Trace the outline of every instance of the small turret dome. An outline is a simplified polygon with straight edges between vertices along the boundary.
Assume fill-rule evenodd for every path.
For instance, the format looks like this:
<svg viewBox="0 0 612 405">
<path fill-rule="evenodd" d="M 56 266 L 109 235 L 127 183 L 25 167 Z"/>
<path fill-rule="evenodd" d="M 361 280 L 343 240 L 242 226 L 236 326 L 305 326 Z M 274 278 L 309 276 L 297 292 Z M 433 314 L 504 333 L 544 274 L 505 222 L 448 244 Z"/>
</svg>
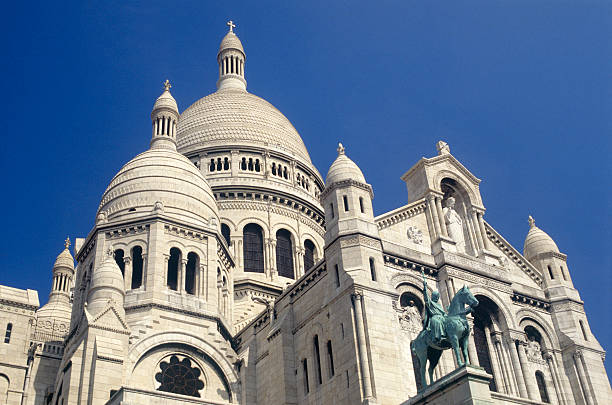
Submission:
<svg viewBox="0 0 612 405">
<path fill-rule="evenodd" d="M 68 240 L 65 245 L 65 249 L 58 255 L 53 266 L 53 269 L 62 268 L 67 268 L 74 271 L 74 260 L 69 250 L 69 245 Z"/>
<path fill-rule="evenodd" d="M 526 259 L 530 260 L 540 254 L 552 252 L 555 253 L 559 253 L 559 249 L 553 239 L 545 232 L 535 225 L 535 220 L 529 215 L 529 220 L 530 228 L 525 240 L 523 253 Z"/>
<path fill-rule="evenodd" d="M 338 156 L 331 166 L 328 172 L 325 183 L 329 186 L 334 183 L 346 180 L 352 180 L 367 184 L 364 176 L 360 168 L 349 158 L 345 155 L 345 149 L 341 143 L 340 143 L 337 150 L 338 152 Z"/>
<path fill-rule="evenodd" d="M 167 79 L 164 83 L 164 91 L 156 100 L 152 112 L 152 120 L 158 111 L 165 109 L 174 112 L 178 117 L 179 113 L 178 106 L 176 101 L 169 91 L 171 85 Z"/>
<path fill-rule="evenodd" d="M 235 26 L 232 21 L 228 21 L 228 25 L 230 29 L 226 35 L 225 35 L 220 44 L 219 51 L 219 55 L 223 51 L 227 49 L 233 49 L 238 50 L 244 54 L 244 50 L 241 42 L 237 35 L 232 31 Z"/>
<path fill-rule="evenodd" d="M 106 256 L 100 267 L 94 270 L 92 276 L 87 302 L 89 312 L 95 314 L 104 308 L 107 304 L 109 300 L 116 302 L 122 307 L 125 294 L 123 276 L 114 258 L 114 250 L 111 245 L 106 252 Z"/>
</svg>

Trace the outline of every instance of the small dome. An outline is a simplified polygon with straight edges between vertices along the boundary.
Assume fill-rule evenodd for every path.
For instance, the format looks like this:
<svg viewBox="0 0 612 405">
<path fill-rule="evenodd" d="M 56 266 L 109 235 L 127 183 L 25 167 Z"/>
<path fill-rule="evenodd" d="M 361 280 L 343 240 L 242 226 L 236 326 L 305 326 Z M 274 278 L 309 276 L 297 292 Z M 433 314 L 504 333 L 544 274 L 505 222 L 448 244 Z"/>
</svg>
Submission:
<svg viewBox="0 0 612 405">
<path fill-rule="evenodd" d="M 556 244 L 550 236 L 535 225 L 535 221 L 530 215 L 529 220 L 530 228 L 525 240 L 523 253 L 526 259 L 530 260 L 531 259 L 542 253 L 546 253 L 550 252 L 559 253 L 559 250 Z"/>
<path fill-rule="evenodd" d="M 338 156 L 331 166 L 328 172 L 325 183 L 328 186 L 334 183 L 346 180 L 354 180 L 362 183 L 367 184 L 364 176 L 361 170 L 351 159 L 346 156 L 344 148 L 342 144 L 339 144 L 338 149 Z"/>
<path fill-rule="evenodd" d="M 152 118 L 156 112 L 163 109 L 167 109 L 172 111 L 178 115 L 179 113 L 178 106 L 176 101 L 171 94 L 169 90 L 171 86 L 167 79 L 164 84 L 165 89 L 163 93 L 156 99 L 152 112 Z"/>
<path fill-rule="evenodd" d="M 107 250 L 103 263 L 97 268 L 93 272 L 87 301 L 89 311 L 94 314 L 104 308 L 109 300 L 113 300 L 122 306 L 125 293 L 123 276 L 114 258 L 114 251 L 111 245 Z"/>
<path fill-rule="evenodd" d="M 203 226 L 209 225 L 210 218 L 215 218 L 219 224 L 218 208 L 210 186 L 195 165 L 186 157 L 175 151 L 167 149 L 151 149 L 138 155 L 125 165 L 111 181 L 102 198 L 97 215 L 100 219 L 101 215 L 108 221 L 132 219 L 149 215 L 154 211 L 158 212 L 181 221 Z"/>
<path fill-rule="evenodd" d="M 68 268 L 72 270 L 74 270 L 74 260 L 70 252 L 69 253 L 69 248 L 67 245 L 64 250 L 58 255 L 53 266 L 54 269 L 57 268 L 63 267 Z"/>
<path fill-rule="evenodd" d="M 220 44 L 219 52 L 220 54 L 223 50 L 230 49 L 234 49 L 238 50 L 244 54 L 244 50 L 242 44 L 240 40 L 233 31 L 229 31 L 222 40 Z"/>
</svg>

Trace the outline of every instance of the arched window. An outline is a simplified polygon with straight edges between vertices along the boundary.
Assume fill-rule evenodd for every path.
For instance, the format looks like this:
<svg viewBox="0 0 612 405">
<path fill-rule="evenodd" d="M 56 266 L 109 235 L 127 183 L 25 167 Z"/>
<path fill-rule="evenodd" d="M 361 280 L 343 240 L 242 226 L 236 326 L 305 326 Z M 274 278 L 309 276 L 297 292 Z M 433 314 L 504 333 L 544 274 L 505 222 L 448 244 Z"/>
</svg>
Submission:
<svg viewBox="0 0 612 405">
<path fill-rule="evenodd" d="M 329 372 L 330 378 L 334 376 L 335 372 L 334 367 L 333 355 L 332 348 L 332 343 L 330 339 L 327 343 L 327 352 L 328 362 Z"/>
<path fill-rule="evenodd" d="M 535 374 L 537 384 L 539 391 L 541 402 L 546 403 L 550 403 L 549 397 L 546 388 L 545 379 L 544 381 L 544 376 L 541 371 L 537 371 Z"/>
<path fill-rule="evenodd" d="M 278 275 L 283 277 L 294 278 L 293 254 L 293 250 L 290 232 L 284 229 L 279 229 L 276 234 L 277 243 L 276 244 L 276 260 Z"/>
<path fill-rule="evenodd" d="M 317 372 L 317 380 L 319 384 L 322 384 L 322 374 L 321 370 L 320 353 L 319 342 L 318 335 L 315 335 L 313 339 L 314 353 L 316 370 Z"/>
<path fill-rule="evenodd" d="M 214 172 L 216 167 L 215 166 L 215 160 L 213 159 L 211 159 L 209 170 L 210 172 Z"/>
<path fill-rule="evenodd" d="M 371 276 L 372 281 L 377 281 L 376 271 L 375 267 L 375 263 L 373 258 L 370 258 L 369 260 L 369 264 L 370 268 Z"/>
<path fill-rule="evenodd" d="M 303 370 L 304 378 L 304 390 L 305 394 L 308 394 L 309 393 L 309 389 L 308 370 L 307 360 L 305 357 L 302 361 Z"/>
<path fill-rule="evenodd" d="M 124 255 L 124 251 L 121 249 L 117 249 L 114 253 L 114 257 L 117 264 L 121 271 L 121 274 L 124 275 L 125 268 Z"/>
<path fill-rule="evenodd" d="M 560 266 L 561 275 L 562 275 L 564 281 L 567 281 L 567 279 L 564 267 L 562 266 Z"/>
<path fill-rule="evenodd" d="M 156 390 L 167 392 L 195 397 L 200 397 L 199 391 L 204 388 L 204 383 L 202 380 L 202 373 L 197 364 L 192 364 L 191 359 L 185 356 L 172 354 L 169 358 L 164 359 L 159 365 L 160 369 L 155 375 L 155 379 L 159 385 Z"/>
<path fill-rule="evenodd" d="M 363 213 L 365 212 L 364 203 L 363 197 L 359 197 L 360 210 L 362 214 Z"/>
<path fill-rule="evenodd" d="M 499 367 L 493 369 L 494 364 L 491 360 L 497 358 L 498 354 L 495 350 L 491 337 L 491 332 L 493 329 L 493 319 L 498 319 L 502 316 L 496 304 L 486 296 L 480 295 L 476 296 L 479 302 L 473 313 L 474 319 L 474 338 L 478 361 L 481 367 L 488 373 L 494 376 L 489 385 L 490 391 L 503 392 L 503 387 L 503 374 Z"/>
<path fill-rule="evenodd" d="M 243 246 L 244 268 L 244 272 L 256 272 L 263 273 L 264 271 L 263 236 L 263 229 L 258 225 L 252 223 L 245 226 L 243 232 Z"/>
<path fill-rule="evenodd" d="M 189 294 L 195 295 L 196 291 L 196 282 L 197 270 L 199 259 L 198 255 L 194 252 L 190 252 L 187 256 L 187 261 L 185 273 L 185 291 Z"/>
<path fill-rule="evenodd" d="M 227 243 L 228 247 L 230 245 L 230 241 L 231 233 L 230 227 L 226 224 L 222 223 L 221 226 L 221 231 L 222 235 Z"/>
<path fill-rule="evenodd" d="M 272 175 L 276 175 L 276 163 L 272 163 L 271 170 Z"/>
<path fill-rule="evenodd" d="M 224 163 L 223 168 L 224 170 L 228 170 L 230 169 L 230 165 L 229 160 L 226 156 L 224 159 Z"/>
<path fill-rule="evenodd" d="M 167 276 L 167 286 L 171 289 L 176 291 L 178 287 L 178 275 L 181 252 L 178 248 L 170 248 L 170 256 L 168 261 Z"/>
<path fill-rule="evenodd" d="M 6 327 L 4 342 L 5 343 L 7 344 L 10 343 L 11 336 L 12 332 L 13 325 L 12 323 L 8 323 Z"/>
<path fill-rule="evenodd" d="M 132 272 L 131 289 L 136 289 L 141 287 L 143 279 L 143 266 L 144 260 L 142 254 L 143 249 L 139 246 L 133 247 L 131 252 L 132 258 Z"/>
<path fill-rule="evenodd" d="M 311 268 L 314 264 L 314 259 L 315 247 L 314 243 L 310 240 L 306 239 L 304 243 L 304 271 L 306 271 Z"/>
<path fill-rule="evenodd" d="M 339 287 L 340 285 L 340 278 L 338 265 L 335 265 L 334 268 L 335 279 L 335 283 L 336 287 Z"/>
<path fill-rule="evenodd" d="M 550 279 L 553 280 L 554 278 L 554 276 L 550 265 L 547 266 L 547 267 L 549 274 Z"/>
<path fill-rule="evenodd" d="M 344 210 L 345 212 L 349 211 L 348 199 L 346 195 L 344 195 L 343 198 Z"/>
</svg>

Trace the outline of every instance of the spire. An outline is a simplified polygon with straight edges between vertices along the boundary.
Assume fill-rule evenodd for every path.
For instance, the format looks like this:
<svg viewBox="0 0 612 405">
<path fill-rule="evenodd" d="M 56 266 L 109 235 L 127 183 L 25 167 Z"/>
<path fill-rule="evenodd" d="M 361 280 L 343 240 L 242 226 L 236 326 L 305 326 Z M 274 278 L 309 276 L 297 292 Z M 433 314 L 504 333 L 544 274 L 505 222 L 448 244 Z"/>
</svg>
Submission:
<svg viewBox="0 0 612 405">
<path fill-rule="evenodd" d="M 152 132 L 151 149 L 167 149 L 176 150 L 176 126 L 179 116 L 178 107 L 176 101 L 172 96 L 170 92 L 171 85 L 167 78 L 163 84 L 164 91 L 157 99 L 155 103 L 151 114 L 152 124 Z"/>
<path fill-rule="evenodd" d="M 220 90 L 230 88 L 235 89 L 246 90 L 246 83 L 244 69 L 246 56 L 241 42 L 234 32 L 235 23 L 231 20 L 227 22 L 229 30 L 221 42 L 217 58 L 219 66 L 219 79 L 216 86 Z"/>
</svg>

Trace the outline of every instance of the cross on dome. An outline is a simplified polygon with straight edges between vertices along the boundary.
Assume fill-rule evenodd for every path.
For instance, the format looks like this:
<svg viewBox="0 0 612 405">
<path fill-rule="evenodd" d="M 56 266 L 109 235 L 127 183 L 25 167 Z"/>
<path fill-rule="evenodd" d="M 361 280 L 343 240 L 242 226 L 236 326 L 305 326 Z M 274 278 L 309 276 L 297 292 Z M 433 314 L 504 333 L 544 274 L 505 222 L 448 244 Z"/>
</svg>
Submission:
<svg viewBox="0 0 612 405">
<path fill-rule="evenodd" d="M 163 83 L 165 91 L 169 91 L 169 90 L 172 86 L 168 79 L 166 79 L 164 83 Z"/>
<path fill-rule="evenodd" d="M 535 222 L 534 218 L 530 215 L 529 214 L 528 220 L 530 227 L 534 227 L 535 226 Z"/>
<path fill-rule="evenodd" d="M 65 241 L 65 249 L 69 249 L 70 245 L 70 240 L 68 236 Z"/>
<path fill-rule="evenodd" d="M 233 28 L 237 27 L 236 26 L 232 20 L 230 20 L 225 24 L 229 26 L 229 32 L 233 32 Z"/>
<path fill-rule="evenodd" d="M 345 149 L 343 145 L 341 144 L 343 143 L 338 143 L 338 147 L 337 149 L 338 155 L 344 155 L 345 153 Z"/>
</svg>

